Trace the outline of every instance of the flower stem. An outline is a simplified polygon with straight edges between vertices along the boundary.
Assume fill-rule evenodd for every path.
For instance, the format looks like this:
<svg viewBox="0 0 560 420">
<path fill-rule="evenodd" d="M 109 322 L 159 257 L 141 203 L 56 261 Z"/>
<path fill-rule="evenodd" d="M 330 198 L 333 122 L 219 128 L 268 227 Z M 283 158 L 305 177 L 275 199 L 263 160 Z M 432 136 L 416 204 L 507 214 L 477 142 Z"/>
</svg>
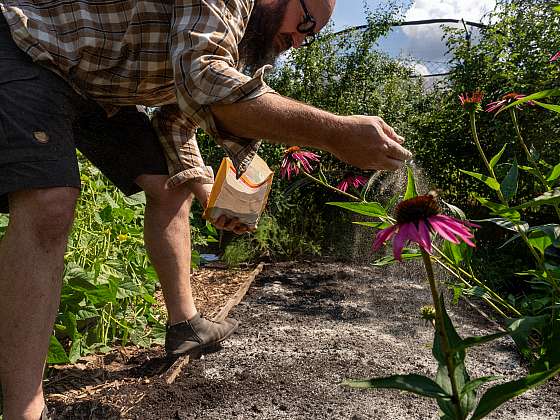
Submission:
<svg viewBox="0 0 560 420">
<path fill-rule="evenodd" d="M 452 361 L 452 354 L 450 350 L 449 338 L 446 331 L 443 314 L 443 305 L 440 298 L 437 282 L 436 282 L 430 255 L 421 248 L 421 252 L 425 268 L 429 283 L 436 314 L 435 313 L 436 323 L 436 333 L 440 336 L 442 348 L 444 354 L 448 376 L 450 380 L 452 392 L 452 401 L 455 406 L 456 411 L 460 419 L 465 419 L 460 402 L 460 396 L 455 376 L 455 370 Z"/>
<path fill-rule="evenodd" d="M 517 117 L 517 114 L 514 108 L 510 108 L 509 111 L 516 131 L 517 137 L 521 147 L 524 151 L 526 155 L 528 160 L 532 166 L 535 170 L 538 178 L 544 188 L 543 192 L 550 191 L 551 187 L 539 168 L 538 163 L 533 157 L 526 145 L 522 136 Z M 557 203 L 554 206 L 557 215 L 560 220 L 560 208 Z"/>
<path fill-rule="evenodd" d="M 499 184 L 499 182 L 492 167 L 489 162 L 482 147 L 478 136 L 476 122 L 476 115 L 474 111 L 471 111 L 469 114 L 470 117 L 471 129 L 474 142 L 485 165 L 491 177 Z M 498 190 L 497 193 L 501 202 L 506 203 L 505 198 L 500 190 Z"/>
<path fill-rule="evenodd" d="M 362 202 L 363 200 L 351 194 L 350 194 L 328 184 L 306 172 L 307 171 L 302 171 L 305 176 L 312 180 L 320 185 L 332 190 L 340 194 L 345 196 L 353 201 Z"/>
</svg>

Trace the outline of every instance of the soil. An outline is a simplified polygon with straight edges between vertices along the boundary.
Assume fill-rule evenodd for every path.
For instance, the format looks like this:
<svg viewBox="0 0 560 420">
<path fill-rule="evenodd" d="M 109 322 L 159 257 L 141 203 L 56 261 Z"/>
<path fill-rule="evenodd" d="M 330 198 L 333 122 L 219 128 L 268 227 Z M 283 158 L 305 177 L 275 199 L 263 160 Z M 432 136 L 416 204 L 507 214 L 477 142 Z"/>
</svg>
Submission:
<svg viewBox="0 0 560 420">
<path fill-rule="evenodd" d="M 431 355 L 432 327 L 419 317 L 419 308 L 431 302 L 428 288 L 413 271 L 385 270 L 369 266 L 358 266 L 339 263 L 306 261 L 298 263 L 270 264 L 259 275 L 243 300 L 231 313 L 242 322 L 238 332 L 225 343 L 222 350 L 189 363 L 173 383 L 168 385 L 161 376 L 167 366 L 160 347 L 147 350 L 122 349 L 104 357 L 91 358 L 76 366 L 63 369 L 46 386 L 48 403 L 57 419 L 399 419 L 437 419 L 437 406 L 433 400 L 391 390 L 364 391 L 346 388 L 339 384 L 346 378 L 367 378 L 402 373 L 419 373 L 433 377 L 436 367 Z M 471 377 L 498 375 L 506 380 L 526 375 L 526 367 L 509 338 L 504 338 L 470 351 L 467 363 Z M 560 380 L 556 378 L 539 388 L 510 401 L 487 418 L 535 420 L 560 419 Z M 479 335 L 495 331 L 495 326 L 465 304 L 447 306 L 460 335 Z M 231 282 L 240 285 L 242 280 L 236 279 Z M 249 276 L 242 272 L 237 277 Z"/>
</svg>

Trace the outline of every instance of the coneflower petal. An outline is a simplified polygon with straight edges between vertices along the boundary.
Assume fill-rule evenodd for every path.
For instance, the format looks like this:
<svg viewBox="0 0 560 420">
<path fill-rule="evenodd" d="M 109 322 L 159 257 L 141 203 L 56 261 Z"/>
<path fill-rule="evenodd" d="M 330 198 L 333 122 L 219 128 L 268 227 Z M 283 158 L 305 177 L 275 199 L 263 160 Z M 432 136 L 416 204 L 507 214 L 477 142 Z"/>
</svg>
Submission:
<svg viewBox="0 0 560 420">
<path fill-rule="evenodd" d="M 405 223 L 399 225 L 399 230 L 393 242 L 393 257 L 399 261 L 402 261 L 402 251 L 407 242 L 411 239 L 412 235 L 415 235 L 411 231 L 411 229 L 415 229 L 414 223 Z"/>
<path fill-rule="evenodd" d="M 445 222 L 440 221 L 435 218 L 435 215 L 434 217 L 430 217 L 428 220 L 430 225 L 434 231 L 445 239 L 451 242 L 457 244 L 461 242 L 457 239 L 457 238 L 447 231 Z"/>
<path fill-rule="evenodd" d="M 461 240 L 468 244 L 468 245 L 475 248 L 475 244 L 469 239 L 474 237 L 474 235 L 463 222 L 445 215 L 437 215 L 432 217 L 431 217 L 429 221 L 434 230 L 444 238 L 456 244 L 460 243 Z M 456 236 L 460 238 L 459 241 Z"/>
<path fill-rule="evenodd" d="M 465 236 L 469 238 L 474 237 L 474 234 L 467 228 L 463 222 L 448 216 L 444 215 L 436 215 L 436 219 L 442 220 L 452 232 L 461 237 Z"/>
<path fill-rule="evenodd" d="M 431 254 L 432 252 L 432 247 L 430 233 L 428 228 L 426 224 L 423 220 L 419 220 L 418 225 L 418 242 L 420 246 L 429 253 Z"/>
<path fill-rule="evenodd" d="M 385 242 L 391 238 L 394 234 L 398 226 L 399 225 L 395 225 L 390 227 L 389 227 L 380 231 L 376 234 L 375 240 L 373 246 L 373 251 L 378 251 Z"/>
</svg>

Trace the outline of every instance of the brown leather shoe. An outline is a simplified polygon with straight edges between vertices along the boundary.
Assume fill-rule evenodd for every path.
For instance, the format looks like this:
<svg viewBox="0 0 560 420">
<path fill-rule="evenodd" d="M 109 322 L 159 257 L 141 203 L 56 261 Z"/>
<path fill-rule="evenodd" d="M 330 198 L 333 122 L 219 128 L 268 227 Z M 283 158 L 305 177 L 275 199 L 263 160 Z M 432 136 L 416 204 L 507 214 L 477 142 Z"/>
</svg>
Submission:
<svg viewBox="0 0 560 420">
<path fill-rule="evenodd" d="M 168 356 L 178 356 L 186 354 L 192 357 L 197 357 L 202 354 L 214 351 L 219 347 L 219 343 L 228 338 L 238 327 L 239 323 L 235 319 L 231 318 L 218 322 L 214 322 L 206 319 L 198 314 L 190 320 L 166 327 L 165 349 Z"/>
</svg>

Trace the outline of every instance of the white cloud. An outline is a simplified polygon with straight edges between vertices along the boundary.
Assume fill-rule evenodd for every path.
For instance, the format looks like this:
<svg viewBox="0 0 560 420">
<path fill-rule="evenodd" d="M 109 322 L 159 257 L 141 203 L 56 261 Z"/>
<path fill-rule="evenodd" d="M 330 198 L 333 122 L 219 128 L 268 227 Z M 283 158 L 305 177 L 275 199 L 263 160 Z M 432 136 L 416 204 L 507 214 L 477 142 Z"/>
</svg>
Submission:
<svg viewBox="0 0 560 420">
<path fill-rule="evenodd" d="M 497 0 L 472 0 L 468 1 L 462 0 L 415 0 L 412 6 L 407 13 L 405 20 L 411 21 L 444 18 L 453 19 L 463 19 L 475 22 L 480 22 L 485 14 L 493 9 Z M 403 51 L 404 55 L 409 55 L 426 60 L 442 60 L 446 51 L 442 38 L 443 33 L 439 24 L 430 24 L 432 25 L 410 26 L 403 27 L 402 29 L 407 38 L 407 45 L 404 46 Z"/>
<path fill-rule="evenodd" d="M 416 0 L 406 15 L 406 20 L 420 20 L 438 18 L 464 19 L 474 21 L 480 21 L 483 15 L 493 9 L 496 3 L 496 0 L 471 0 L 467 2 L 463 0 L 442 0 L 438 1 L 430 0 Z"/>
</svg>

